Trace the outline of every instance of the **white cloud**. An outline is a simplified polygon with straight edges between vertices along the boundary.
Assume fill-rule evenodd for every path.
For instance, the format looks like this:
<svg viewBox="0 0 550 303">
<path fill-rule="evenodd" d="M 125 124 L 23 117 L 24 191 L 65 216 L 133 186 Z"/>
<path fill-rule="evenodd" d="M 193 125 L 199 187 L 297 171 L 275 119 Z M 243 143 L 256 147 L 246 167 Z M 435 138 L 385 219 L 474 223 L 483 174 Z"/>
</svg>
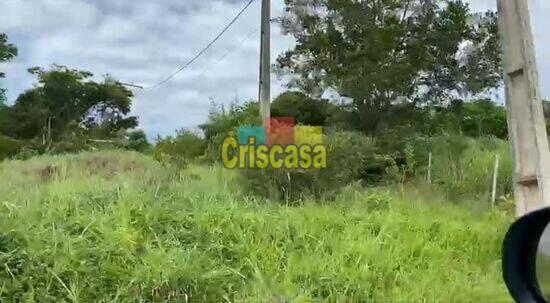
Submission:
<svg viewBox="0 0 550 303">
<path fill-rule="evenodd" d="M 20 92 L 30 87 L 35 80 L 25 71 L 29 66 L 48 67 L 52 62 L 90 71 L 99 76 L 108 73 L 121 80 L 150 85 L 174 72 L 210 41 L 235 15 L 244 6 L 244 1 L 229 0 L 195 1 L 162 0 L 156 1 L 133 0 L 1 0 L 0 5 L 0 27 L 19 48 L 20 54 L 15 60 L 0 66 L 8 75 L 3 84 L 9 89 L 8 96 L 12 102 Z M 181 127 L 194 127 L 205 121 L 212 100 L 221 103 L 228 103 L 238 95 L 241 100 L 256 99 L 259 49 L 259 1 L 255 2 L 221 39 L 196 63 L 165 85 L 150 91 L 137 91 L 132 112 L 139 116 L 141 125 L 151 138 L 158 133 L 166 135 Z M 292 39 L 278 35 L 278 28 L 273 27 L 273 57 L 293 44 Z M 274 15 L 283 10 L 283 1 L 274 4 Z M 274 76 L 274 93 L 281 91 Z"/>
</svg>

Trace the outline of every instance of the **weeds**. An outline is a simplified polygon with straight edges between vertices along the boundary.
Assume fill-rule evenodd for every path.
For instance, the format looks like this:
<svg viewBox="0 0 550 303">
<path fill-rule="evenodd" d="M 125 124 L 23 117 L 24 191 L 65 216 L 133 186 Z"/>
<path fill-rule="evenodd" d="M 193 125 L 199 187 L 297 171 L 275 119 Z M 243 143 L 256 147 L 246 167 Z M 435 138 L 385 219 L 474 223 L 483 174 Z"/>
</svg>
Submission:
<svg viewBox="0 0 550 303">
<path fill-rule="evenodd" d="M 500 248 L 502 236 L 511 218 L 499 210 L 476 215 L 461 207 L 420 198 L 403 198 L 390 188 L 364 190 L 359 186 L 348 186 L 329 204 L 307 201 L 300 206 L 260 203 L 234 189 L 235 174 L 217 168 L 191 167 L 174 179 L 168 178 L 156 162 L 138 154 L 117 152 L 59 157 L 38 157 L 25 162 L 15 161 L 0 164 L 0 272 L 0 301 L 7 302 L 356 302 L 507 302 L 508 297 L 500 272 Z M 23 169 L 43 168 L 53 164 L 58 167 L 52 180 L 43 183 L 37 175 L 22 173 Z M 124 171 L 109 178 L 113 166 Z M 131 163 L 132 170 L 124 170 L 125 163 Z"/>
</svg>

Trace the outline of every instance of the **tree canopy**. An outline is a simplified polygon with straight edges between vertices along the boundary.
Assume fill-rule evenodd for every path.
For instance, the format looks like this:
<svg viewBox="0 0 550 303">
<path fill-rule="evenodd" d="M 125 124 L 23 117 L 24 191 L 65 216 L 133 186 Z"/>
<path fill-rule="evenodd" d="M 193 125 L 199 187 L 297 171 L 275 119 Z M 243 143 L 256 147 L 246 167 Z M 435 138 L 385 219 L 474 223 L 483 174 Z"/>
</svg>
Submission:
<svg viewBox="0 0 550 303">
<path fill-rule="evenodd" d="M 108 77 L 102 82 L 94 82 L 92 73 L 73 69 L 59 65 L 53 65 L 49 71 L 38 67 L 30 68 L 29 72 L 37 77 L 39 83 L 35 87 L 24 92 L 17 98 L 14 105 L 8 109 L 10 122 L 8 126 L 4 125 L 4 133 L 15 138 L 28 139 L 39 137 L 47 133 L 54 140 L 60 139 L 72 128 L 101 130 L 107 133 L 113 133 L 122 128 L 127 129 L 137 126 L 137 117 L 126 117 L 130 110 L 133 93 L 115 80 Z"/>
<path fill-rule="evenodd" d="M 407 102 L 418 104 L 433 103 L 438 104 L 447 103 L 461 96 L 475 96 L 501 84 L 500 65 L 501 61 L 497 28 L 496 13 L 472 14 L 467 4 L 459 0 L 448 1 L 434 0 L 384 0 L 362 1 L 338 0 L 307 0 L 293 1 L 287 0 L 286 15 L 279 20 L 283 30 L 294 37 L 297 43 L 295 48 L 279 56 L 277 62 L 278 74 L 290 79 L 289 86 L 296 88 L 312 96 L 319 96 L 325 88 L 334 88 L 342 95 L 352 98 L 358 128 L 371 133 L 375 133 L 383 113 L 387 113 L 393 104 Z"/>
<path fill-rule="evenodd" d="M 16 46 L 13 44 L 8 43 L 8 38 L 6 34 L 4 33 L 0 33 L 0 62 L 5 62 L 10 60 L 14 58 L 18 54 L 18 50 Z M 4 88 L 0 88 L 0 105 L 4 103 L 6 99 L 5 94 L 5 90 Z M 5 78 L 5 73 L 1 71 L 0 72 L 0 78 Z"/>
<path fill-rule="evenodd" d="M 336 112 L 337 108 L 336 105 L 332 104 L 325 100 L 318 100 L 311 98 L 300 92 L 287 91 L 278 96 L 271 104 L 271 113 L 273 117 L 294 117 L 297 124 L 300 124 L 316 126 L 322 126 L 327 124 L 332 115 Z"/>
</svg>

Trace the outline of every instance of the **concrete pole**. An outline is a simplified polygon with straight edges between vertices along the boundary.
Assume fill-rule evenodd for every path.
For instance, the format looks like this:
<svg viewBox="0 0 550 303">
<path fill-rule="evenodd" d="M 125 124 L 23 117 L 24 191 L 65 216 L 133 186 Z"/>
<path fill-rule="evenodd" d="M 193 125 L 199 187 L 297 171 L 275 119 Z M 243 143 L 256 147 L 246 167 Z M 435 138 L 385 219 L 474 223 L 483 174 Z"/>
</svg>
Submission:
<svg viewBox="0 0 550 303">
<path fill-rule="evenodd" d="M 270 101 L 271 97 L 270 92 L 270 75 L 271 77 L 270 68 L 270 36 L 271 31 L 270 29 L 271 9 L 270 0 L 262 0 L 261 15 L 261 39 L 260 62 L 259 100 L 261 120 L 267 128 L 266 122 L 270 116 Z"/>
<path fill-rule="evenodd" d="M 515 165 L 514 170 L 514 186 L 517 216 L 521 216 L 527 213 L 550 205 L 550 154 L 544 119 L 542 103 L 539 92 L 539 82 L 535 59 L 528 4 L 527 0 L 498 0 L 499 28 L 502 38 L 504 61 L 504 75 L 508 116 L 509 135 L 512 147 L 512 153 Z"/>
</svg>

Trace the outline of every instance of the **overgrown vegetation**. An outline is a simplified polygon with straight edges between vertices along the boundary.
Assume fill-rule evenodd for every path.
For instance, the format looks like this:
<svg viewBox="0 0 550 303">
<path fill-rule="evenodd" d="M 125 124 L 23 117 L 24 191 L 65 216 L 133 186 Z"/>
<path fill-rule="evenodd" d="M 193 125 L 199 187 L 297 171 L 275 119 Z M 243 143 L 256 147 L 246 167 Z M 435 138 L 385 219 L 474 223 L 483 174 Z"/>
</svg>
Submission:
<svg viewBox="0 0 550 303">
<path fill-rule="evenodd" d="M 428 154 L 432 152 L 432 180 L 434 184 L 444 191 L 449 199 L 460 201 L 471 199 L 483 201 L 488 201 L 491 188 L 493 173 L 497 156 L 500 161 L 497 184 L 498 194 L 502 196 L 512 195 L 512 166 L 509 142 L 492 137 L 472 138 L 454 135 L 442 135 L 433 137 L 419 137 L 411 142 L 408 166 L 413 165 L 416 175 L 427 176 Z"/>
<path fill-rule="evenodd" d="M 50 69 L 29 68 L 38 82 L 9 103 L 2 88 L 0 95 L 0 302 L 485 302 L 503 302 L 509 299 L 500 274 L 500 252 L 502 235 L 511 220 L 512 164 L 509 154 L 505 107 L 485 98 L 485 94 L 501 84 L 501 62 L 495 12 L 473 13 L 463 1 L 387 1 L 304 0 L 286 2 L 285 15 L 277 19 L 284 31 L 296 38 L 296 47 L 277 57 L 277 72 L 287 80 L 290 88 L 272 101 L 272 117 L 293 117 L 298 126 L 322 126 L 328 152 L 327 169 L 251 169 L 232 171 L 221 168 L 221 144 L 225 137 L 237 136 L 239 127 L 260 125 L 258 102 L 253 101 L 213 107 L 200 132 L 181 129 L 172 136 L 158 137 L 153 146 L 138 126 L 138 118 L 130 115 L 133 94 L 124 84 L 108 76 L 98 83 L 90 72 L 53 64 Z M 17 48 L 0 32 L 0 63 L 16 57 Z M 496 158 L 500 160 L 497 183 L 498 204 L 490 208 L 489 197 Z M 333 91 L 338 96 L 330 100 L 323 98 L 324 92 Z"/>
<path fill-rule="evenodd" d="M 267 197 L 274 201 L 295 202 L 304 199 L 333 199 L 347 185 L 361 180 L 366 181 L 372 181 L 373 176 L 368 173 L 374 174 L 374 179 L 384 174 L 385 168 L 393 165 L 393 159 L 378 154 L 375 141 L 356 132 L 338 132 L 327 134 L 324 143 L 327 147 L 327 167 L 323 169 L 261 169 L 248 169 L 241 173 L 242 183 L 245 189 L 257 195 Z"/>
<path fill-rule="evenodd" d="M 171 166 L 179 170 L 186 168 L 189 162 L 201 156 L 203 156 L 207 148 L 205 140 L 201 138 L 196 134 L 184 129 L 177 132 L 176 136 L 174 137 L 169 136 L 165 138 L 159 138 L 156 143 L 154 151 L 154 158 L 165 166 Z"/>
<path fill-rule="evenodd" d="M 317 113 L 309 116 L 318 121 L 324 121 L 325 137 L 324 142 L 328 147 L 327 169 L 319 170 L 251 169 L 241 172 L 242 186 L 251 193 L 280 201 L 295 202 L 305 197 L 314 197 L 318 199 L 331 199 L 347 184 L 358 182 L 368 186 L 416 181 L 427 182 L 429 154 L 433 154 L 431 172 L 433 184 L 444 192 L 448 200 L 457 201 L 468 200 L 489 201 L 493 171 L 497 154 L 501 160 L 497 185 L 498 195 L 503 198 L 511 195 L 512 164 L 510 160 L 508 142 L 502 139 L 507 137 L 505 109 L 487 100 L 479 100 L 471 103 L 454 103 L 449 107 L 422 107 L 401 116 L 410 123 L 395 127 L 375 137 L 368 136 L 358 130 L 341 129 L 342 121 L 333 124 L 334 119 Z M 258 111 L 255 103 L 246 103 L 242 105 L 235 105 L 226 110 L 212 110 L 209 121 L 201 127 L 206 131 L 207 158 L 215 162 L 221 159 L 221 141 L 227 136 L 235 136 L 238 126 L 257 124 Z M 302 104 L 297 98 L 305 96 L 293 93 L 281 95 L 273 104 L 289 110 L 290 104 Z M 304 117 L 313 112 L 306 106 L 299 105 L 295 110 L 296 117 Z M 194 149 L 204 143 L 198 139 L 194 144 L 188 143 L 185 148 Z M 334 114 L 343 109 L 332 104 Z M 185 152 L 182 146 L 180 154 Z"/>
<path fill-rule="evenodd" d="M 403 197 L 394 189 L 348 187 L 329 205 L 306 199 L 300 207 L 261 202 L 236 191 L 235 173 L 217 168 L 192 167 L 174 178 L 150 158 L 135 153 L 110 152 L 36 158 L 26 161 L 8 161 L 0 164 L 0 261 L 0 301 L 21 302 L 221 302 L 313 302 L 505 302 L 509 298 L 500 273 L 500 256 L 501 238 L 511 219 L 506 213 L 497 209 L 477 216 L 463 206 L 457 207 L 433 197 Z"/>
</svg>

